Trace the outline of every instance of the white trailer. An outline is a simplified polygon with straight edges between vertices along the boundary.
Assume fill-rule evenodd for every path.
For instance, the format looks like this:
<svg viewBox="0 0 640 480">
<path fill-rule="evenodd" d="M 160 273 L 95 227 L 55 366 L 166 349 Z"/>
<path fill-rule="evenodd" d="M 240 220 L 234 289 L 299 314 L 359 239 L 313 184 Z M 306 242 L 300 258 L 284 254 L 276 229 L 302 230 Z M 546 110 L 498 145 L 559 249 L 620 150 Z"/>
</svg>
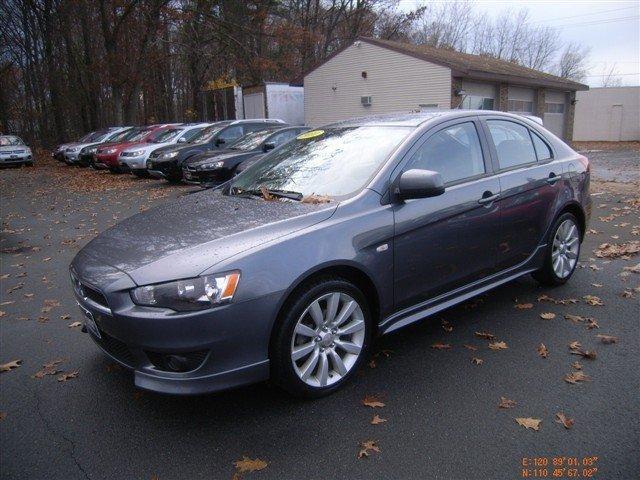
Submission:
<svg viewBox="0 0 640 480">
<path fill-rule="evenodd" d="M 245 119 L 259 118 L 266 118 L 281 119 L 287 123 L 293 125 L 304 125 L 304 87 L 292 86 L 286 83 L 268 82 L 262 84 L 242 88 L 243 111 Z"/>
</svg>

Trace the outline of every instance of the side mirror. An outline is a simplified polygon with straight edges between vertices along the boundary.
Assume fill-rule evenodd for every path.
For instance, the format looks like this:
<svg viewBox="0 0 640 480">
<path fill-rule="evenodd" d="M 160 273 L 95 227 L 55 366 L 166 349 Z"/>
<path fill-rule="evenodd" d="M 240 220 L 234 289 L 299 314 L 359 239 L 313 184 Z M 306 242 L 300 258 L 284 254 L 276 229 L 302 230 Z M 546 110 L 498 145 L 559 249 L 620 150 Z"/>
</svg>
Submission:
<svg viewBox="0 0 640 480">
<path fill-rule="evenodd" d="M 266 152 L 275 148 L 275 143 L 270 142 L 263 144 L 263 151 Z"/>
<path fill-rule="evenodd" d="M 184 137 L 182 137 L 178 139 L 177 142 L 180 143 L 186 143 L 187 139 Z"/>
<path fill-rule="evenodd" d="M 401 174 L 399 181 L 395 190 L 396 195 L 402 200 L 432 197 L 442 195 L 445 190 L 442 176 L 437 172 L 429 170 L 415 169 L 410 169 Z"/>
<path fill-rule="evenodd" d="M 225 139 L 221 138 L 217 138 L 215 141 L 215 145 L 218 146 L 226 143 Z"/>
</svg>

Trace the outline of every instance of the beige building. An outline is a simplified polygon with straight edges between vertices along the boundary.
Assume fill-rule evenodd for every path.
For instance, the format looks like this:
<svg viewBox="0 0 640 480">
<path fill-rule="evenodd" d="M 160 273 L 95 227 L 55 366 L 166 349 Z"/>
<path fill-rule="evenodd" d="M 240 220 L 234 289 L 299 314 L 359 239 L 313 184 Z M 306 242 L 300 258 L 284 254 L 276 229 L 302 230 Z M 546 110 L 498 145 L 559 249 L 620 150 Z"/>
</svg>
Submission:
<svg viewBox="0 0 640 480">
<path fill-rule="evenodd" d="M 576 110 L 576 117 L 574 131 L 574 140 L 579 141 L 640 141 L 640 86 L 632 87 L 620 87 L 594 88 L 586 92 L 578 92 Z"/>
<path fill-rule="evenodd" d="M 370 38 L 360 38 L 336 52 L 304 75 L 304 98 L 305 124 L 315 126 L 355 117 L 384 113 L 435 108 L 493 109 L 541 117 L 548 128 L 562 138 L 571 140 L 573 133 L 573 119 L 576 91 L 589 89 L 585 85 L 491 57 L 467 54 L 423 45 L 418 46 Z"/>
</svg>

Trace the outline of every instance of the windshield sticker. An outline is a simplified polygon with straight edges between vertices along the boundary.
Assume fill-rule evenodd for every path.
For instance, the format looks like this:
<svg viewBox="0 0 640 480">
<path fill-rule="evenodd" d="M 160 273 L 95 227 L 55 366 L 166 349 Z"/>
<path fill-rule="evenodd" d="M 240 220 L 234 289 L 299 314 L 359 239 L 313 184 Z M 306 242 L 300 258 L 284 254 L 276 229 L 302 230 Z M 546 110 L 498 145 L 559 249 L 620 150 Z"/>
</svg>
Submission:
<svg viewBox="0 0 640 480">
<path fill-rule="evenodd" d="M 314 130 L 303 133 L 296 138 L 299 140 L 301 140 L 315 138 L 323 135 L 326 132 L 323 130 Z"/>
</svg>

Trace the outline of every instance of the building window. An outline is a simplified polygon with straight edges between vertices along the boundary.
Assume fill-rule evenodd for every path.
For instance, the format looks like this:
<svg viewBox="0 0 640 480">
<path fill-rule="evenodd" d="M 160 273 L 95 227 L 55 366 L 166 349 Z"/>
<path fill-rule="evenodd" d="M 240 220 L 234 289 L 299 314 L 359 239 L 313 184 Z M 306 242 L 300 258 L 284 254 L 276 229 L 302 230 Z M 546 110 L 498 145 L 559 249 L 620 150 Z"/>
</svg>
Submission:
<svg viewBox="0 0 640 480">
<path fill-rule="evenodd" d="M 485 97 L 473 95 L 468 95 L 463 98 L 462 107 L 463 109 L 484 110 L 494 110 L 494 99 L 492 98 Z"/>
<path fill-rule="evenodd" d="M 508 100 L 508 112 L 516 112 L 533 113 L 533 102 L 529 101 L 515 100 Z"/>
<path fill-rule="evenodd" d="M 565 104 L 563 103 L 545 103 L 545 113 L 554 113 L 563 114 L 565 111 Z"/>
</svg>

